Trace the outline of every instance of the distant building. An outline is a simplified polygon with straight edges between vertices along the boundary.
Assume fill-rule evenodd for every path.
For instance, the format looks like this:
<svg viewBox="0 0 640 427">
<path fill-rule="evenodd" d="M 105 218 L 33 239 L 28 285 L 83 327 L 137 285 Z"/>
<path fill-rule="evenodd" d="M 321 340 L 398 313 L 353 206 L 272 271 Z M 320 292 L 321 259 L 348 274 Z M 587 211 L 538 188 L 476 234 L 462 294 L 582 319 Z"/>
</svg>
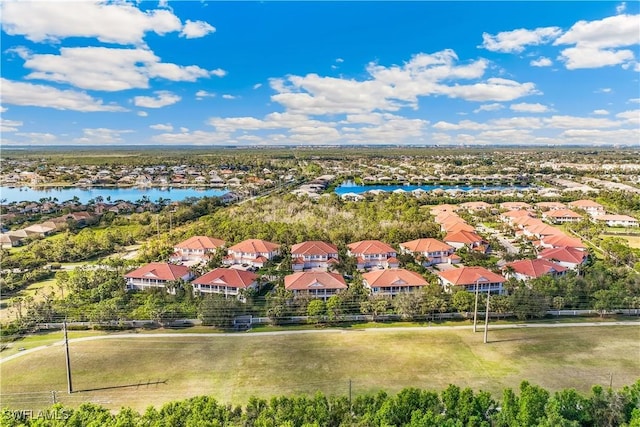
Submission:
<svg viewBox="0 0 640 427">
<path fill-rule="evenodd" d="M 448 263 L 452 262 L 451 255 L 453 255 L 456 247 L 432 238 L 425 238 L 402 243 L 399 245 L 401 252 L 414 255 L 415 258 L 421 262 L 423 266 L 427 266 L 440 263 Z"/>
<path fill-rule="evenodd" d="M 321 241 L 307 241 L 291 246 L 292 265 L 293 271 L 315 268 L 320 268 L 327 269 L 333 264 L 338 263 L 338 248 L 333 244 Z"/>
<path fill-rule="evenodd" d="M 391 268 L 398 267 L 399 263 L 397 256 L 396 250 L 389 245 L 378 240 L 366 240 L 352 243 L 347 246 L 349 255 L 356 257 L 357 263 L 357 268 L 361 270 L 371 268 Z"/>
<path fill-rule="evenodd" d="M 488 292 L 501 294 L 504 293 L 503 283 L 507 280 L 502 276 L 492 272 L 482 267 L 462 267 L 459 268 L 443 271 L 437 273 L 439 277 L 441 284 L 447 292 L 452 292 L 455 288 L 463 289 L 470 292 L 475 292 L 477 287 L 478 292 Z"/>
<path fill-rule="evenodd" d="M 203 294 L 212 293 L 224 295 L 225 297 L 232 296 L 237 298 L 244 302 L 241 289 L 258 289 L 258 277 L 255 273 L 248 271 L 240 270 L 232 268 L 217 268 L 196 279 L 192 283 L 194 293 L 199 293 Z"/>
<path fill-rule="evenodd" d="M 270 260 L 279 255 L 280 245 L 270 242 L 258 239 L 248 239 L 228 248 L 228 255 L 224 258 L 223 263 L 228 265 L 239 264 L 247 264 L 258 268 L 262 267 Z"/>
<path fill-rule="evenodd" d="M 545 259 L 540 258 L 538 259 L 529 259 L 517 261 L 506 264 L 503 268 L 503 272 L 507 277 L 511 276 L 518 280 L 528 281 L 529 280 L 547 275 L 554 277 L 564 276 L 568 268 Z"/>
<path fill-rule="evenodd" d="M 223 247 L 225 243 L 223 240 L 205 236 L 194 236 L 175 245 L 174 248 L 175 253 L 171 256 L 171 261 L 193 261 L 202 262 L 207 260 L 215 253 L 217 249 Z"/>
<path fill-rule="evenodd" d="M 377 295 L 395 296 L 399 294 L 414 291 L 428 285 L 428 282 L 418 273 L 402 269 L 395 269 L 376 270 L 362 274 L 363 285 L 370 290 L 372 294 Z"/>
<path fill-rule="evenodd" d="M 297 272 L 290 275 L 285 276 L 284 281 L 286 289 L 291 291 L 296 295 L 308 295 L 314 298 L 326 300 L 337 293 L 347 289 L 347 285 L 344 279 L 340 274 L 327 272 Z"/>
</svg>

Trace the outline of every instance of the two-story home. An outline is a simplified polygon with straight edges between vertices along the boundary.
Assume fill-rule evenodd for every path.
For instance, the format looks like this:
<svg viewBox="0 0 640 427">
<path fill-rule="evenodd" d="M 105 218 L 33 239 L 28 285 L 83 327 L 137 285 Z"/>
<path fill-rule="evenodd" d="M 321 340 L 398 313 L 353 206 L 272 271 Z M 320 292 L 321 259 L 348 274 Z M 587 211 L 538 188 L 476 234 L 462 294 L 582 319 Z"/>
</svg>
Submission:
<svg viewBox="0 0 640 427">
<path fill-rule="evenodd" d="M 295 271 L 300 271 L 305 269 L 320 268 L 327 270 L 333 264 L 338 263 L 338 248 L 333 244 L 321 241 L 307 241 L 291 246 L 292 268 Z"/>
<path fill-rule="evenodd" d="M 428 285 L 428 282 L 418 273 L 403 269 L 395 269 L 374 270 L 362 275 L 363 285 L 375 295 L 382 295 L 394 297 L 399 294 L 414 291 Z"/>
<path fill-rule="evenodd" d="M 143 290 L 157 288 L 166 288 L 168 283 L 180 280 L 187 281 L 191 280 L 194 276 L 191 270 L 186 266 L 158 262 L 154 262 L 143 266 L 128 273 L 124 276 L 126 280 L 126 290 Z"/>
<path fill-rule="evenodd" d="M 214 293 L 221 294 L 227 297 L 232 296 L 239 299 L 240 301 L 245 302 L 241 289 L 258 289 L 258 276 L 253 272 L 241 270 L 233 268 L 217 268 L 196 279 L 192 283 L 194 294 L 202 293 L 200 294 Z"/>
<path fill-rule="evenodd" d="M 453 292 L 454 289 L 463 289 L 470 292 L 475 292 L 476 288 L 480 292 L 488 292 L 500 294 L 504 293 L 503 283 L 507 280 L 502 276 L 492 272 L 482 267 L 463 267 L 439 272 L 438 273 L 439 279 L 444 289 L 449 292 Z"/>
<path fill-rule="evenodd" d="M 552 223 L 556 224 L 574 222 L 578 222 L 582 219 L 582 215 L 568 209 L 558 209 L 556 210 L 550 210 L 542 214 L 542 218 Z"/>
<path fill-rule="evenodd" d="M 444 239 L 445 243 L 450 245 L 457 249 L 459 249 L 465 246 L 472 250 L 478 250 L 484 253 L 488 251 L 488 243 L 480 236 L 476 233 L 471 231 L 466 231 L 462 230 L 460 231 L 452 232 L 447 234 Z"/>
<path fill-rule="evenodd" d="M 536 259 L 526 259 L 508 263 L 502 268 L 503 273 L 507 278 L 512 277 L 518 280 L 526 281 L 546 275 L 554 277 L 563 276 L 568 269 L 556 263 L 542 258 Z"/>
<path fill-rule="evenodd" d="M 342 275 L 336 273 L 324 272 L 297 272 L 290 275 L 285 276 L 284 281 L 285 289 L 292 291 L 296 295 L 308 295 L 314 298 L 326 300 L 337 293 L 347 289 L 347 285 Z"/>
<path fill-rule="evenodd" d="M 175 262 L 188 261 L 202 262 L 206 261 L 215 253 L 217 249 L 223 247 L 225 243 L 223 240 L 205 236 L 194 236 L 175 245 L 174 248 L 175 253 L 171 256 L 170 260 Z"/>
<path fill-rule="evenodd" d="M 545 259 L 556 263 L 564 267 L 574 270 L 578 270 L 580 266 L 586 264 L 588 257 L 588 252 L 569 247 L 560 247 L 558 248 L 551 248 L 543 250 L 538 254 L 538 258 Z"/>
<path fill-rule="evenodd" d="M 396 250 L 389 245 L 378 240 L 366 240 L 352 243 L 347 246 L 349 255 L 356 257 L 357 263 L 357 268 L 360 270 L 371 268 L 391 268 L 398 267 L 399 263 L 396 257 L 397 255 Z"/>
<path fill-rule="evenodd" d="M 411 254 L 425 266 L 441 263 L 449 263 L 453 262 L 451 257 L 455 251 L 455 247 L 448 244 L 432 238 L 424 238 L 402 243 L 399 245 L 402 253 Z"/>
<path fill-rule="evenodd" d="M 572 208 L 584 210 L 588 214 L 593 217 L 594 216 L 606 214 L 604 206 L 592 200 L 583 199 L 581 200 L 573 201 L 568 203 L 568 206 Z"/>
<path fill-rule="evenodd" d="M 248 239 L 228 248 L 228 255 L 224 258 L 223 263 L 228 265 L 239 264 L 245 264 L 260 268 L 264 266 L 268 261 L 279 255 L 280 245 L 270 242 L 258 239 Z"/>
<path fill-rule="evenodd" d="M 610 227 L 637 227 L 640 225 L 639 220 L 628 215 L 622 215 L 606 214 L 604 215 L 598 215 L 593 217 L 594 221 L 603 223 Z"/>
</svg>

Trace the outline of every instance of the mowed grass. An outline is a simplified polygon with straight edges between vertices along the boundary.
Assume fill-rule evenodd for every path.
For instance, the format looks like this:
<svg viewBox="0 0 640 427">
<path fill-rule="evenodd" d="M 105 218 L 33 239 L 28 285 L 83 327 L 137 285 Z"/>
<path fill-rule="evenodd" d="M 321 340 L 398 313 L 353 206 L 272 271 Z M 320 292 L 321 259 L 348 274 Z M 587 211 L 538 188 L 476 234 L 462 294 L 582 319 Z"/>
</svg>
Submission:
<svg viewBox="0 0 640 427">
<path fill-rule="evenodd" d="M 587 393 L 594 384 L 608 385 L 611 373 L 614 387 L 630 384 L 640 378 L 640 328 L 626 326 L 543 329 L 528 328 L 490 331 L 490 344 L 482 344 L 482 333 L 473 334 L 470 330 L 418 329 L 411 331 L 374 329 L 286 335 L 190 336 L 160 337 L 151 335 L 140 339 L 117 338 L 70 343 L 74 393 L 67 395 L 64 350 L 59 342 L 49 348 L 0 364 L 2 405 L 14 408 L 43 407 L 50 403 L 50 390 L 59 391 L 58 400 L 71 406 L 90 400 L 113 409 L 129 406 L 139 410 L 170 401 L 205 394 L 227 403 L 243 404 L 253 395 L 266 398 L 281 394 L 321 392 L 346 396 L 350 379 L 355 393 L 380 391 L 395 392 L 409 386 L 440 390 L 451 384 L 491 391 L 497 398 L 505 387 L 517 388 L 524 379 L 552 390 L 571 387 Z"/>
</svg>

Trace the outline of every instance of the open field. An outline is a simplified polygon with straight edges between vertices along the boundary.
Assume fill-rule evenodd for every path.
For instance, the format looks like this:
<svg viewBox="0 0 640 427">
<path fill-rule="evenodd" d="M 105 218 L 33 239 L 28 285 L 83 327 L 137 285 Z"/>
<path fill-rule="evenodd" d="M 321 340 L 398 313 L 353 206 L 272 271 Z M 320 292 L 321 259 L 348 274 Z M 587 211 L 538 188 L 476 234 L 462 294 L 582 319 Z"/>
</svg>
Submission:
<svg viewBox="0 0 640 427">
<path fill-rule="evenodd" d="M 0 364 L 2 404 L 14 408 L 39 408 L 51 403 L 51 390 L 58 390 L 58 401 L 72 406 L 84 401 L 92 401 L 113 409 L 129 406 L 142 411 L 146 406 L 202 394 L 209 394 L 224 402 L 245 403 L 251 395 L 266 397 L 297 392 L 312 393 L 319 390 L 329 394 L 347 394 L 349 379 L 353 381 L 353 393 L 369 392 L 383 389 L 392 393 L 409 386 L 440 390 L 451 383 L 492 391 L 497 398 L 504 387 L 516 388 L 524 378 L 551 390 L 572 387 L 587 393 L 594 384 L 608 385 L 611 373 L 613 386 L 617 388 L 640 379 L 640 329 L 636 326 L 607 326 L 609 327 L 525 328 L 490 331 L 490 344 L 482 345 L 482 333 L 473 334 L 468 330 L 429 328 L 410 330 L 377 329 L 343 330 L 278 335 L 190 336 L 167 337 L 150 334 L 138 339 L 117 338 L 70 343 L 75 394 L 67 395 L 63 346 L 59 344 Z M 62 334 L 58 332 L 39 338 L 37 345 L 59 342 Z"/>
</svg>

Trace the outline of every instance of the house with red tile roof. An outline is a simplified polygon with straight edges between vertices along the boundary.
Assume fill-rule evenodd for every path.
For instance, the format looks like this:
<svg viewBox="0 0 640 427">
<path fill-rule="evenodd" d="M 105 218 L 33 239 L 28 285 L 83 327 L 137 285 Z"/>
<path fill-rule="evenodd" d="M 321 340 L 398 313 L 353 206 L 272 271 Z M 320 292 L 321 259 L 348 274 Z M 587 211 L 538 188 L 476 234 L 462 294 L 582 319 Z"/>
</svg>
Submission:
<svg viewBox="0 0 640 427">
<path fill-rule="evenodd" d="M 502 269 L 505 277 L 513 277 L 518 280 L 526 281 L 546 275 L 554 277 L 564 276 L 568 268 L 542 258 L 536 259 L 528 259 L 507 263 Z"/>
<path fill-rule="evenodd" d="M 448 232 L 446 233 L 451 233 L 459 231 L 467 231 L 471 232 L 475 231 L 475 227 L 467 223 L 463 220 L 458 221 L 454 220 L 444 222 L 441 226 L 441 231 Z"/>
<path fill-rule="evenodd" d="M 306 269 L 319 268 L 327 270 L 332 264 L 336 264 L 339 260 L 338 255 L 338 248 L 333 244 L 321 241 L 307 241 L 291 246 L 292 266 L 293 270 L 298 271 Z"/>
<path fill-rule="evenodd" d="M 568 209 L 558 209 L 556 210 L 550 210 L 542 214 L 542 218 L 552 223 L 556 224 L 563 223 L 578 222 L 582 219 L 582 215 Z"/>
<path fill-rule="evenodd" d="M 460 208 L 464 209 L 471 213 L 475 213 L 475 212 L 488 210 L 492 209 L 492 205 L 486 202 L 482 201 L 474 201 L 470 202 L 461 203 Z"/>
<path fill-rule="evenodd" d="M 450 263 L 453 261 L 451 258 L 455 251 L 455 247 L 448 244 L 432 238 L 425 238 L 402 243 L 399 246 L 402 253 L 413 255 L 417 260 L 421 261 L 423 266 L 427 266 L 439 263 Z"/>
<path fill-rule="evenodd" d="M 561 247 L 559 248 L 551 248 L 543 250 L 538 254 L 538 258 L 545 259 L 556 263 L 564 267 L 574 270 L 578 270 L 580 266 L 586 263 L 588 258 L 588 253 L 571 247 Z"/>
<path fill-rule="evenodd" d="M 571 237 L 563 233 L 559 233 L 561 234 L 542 236 L 538 244 L 542 248 L 554 248 L 569 247 L 583 251 L 586 250 L 586 246 L 582 243 L 581 239 L 577 238 Z"/>
<path fill-rule="evenodd" d="M 174 253 L 169 260 L 174 262 L 189 261 L 203 262 L 207 260 L 215 253 L 218 248 L 222 248 L 225 243 L 223 240 L 205 236 L 194 236 L 179 243 L 174 246 Z"/>
<path fill-rule="evenodd" d="M 362 274 L 363 285 L 370 290 L 372 294 L 389 296 L 393 297 L 399 294 L 414 291 L 428 285 L 428 283 L 419 273 L 403 269 L 395 269 L 376 270 Z"/>
<path fill-rule="evenodd" d="M 549 236 L 553 235 L 564 234 L 562 230 L 556 227 L 546 224 L 542 222 L 535 223 L 529 224 L 523 228 L 523 233 L 525 236 L 538 238 L 539 239 L 545 236 Z"/>
<path fill-rule="evenodd" d="M 253 272 L 241 270 L 233 268 L 217 268 L 196 279 L 192 283 L 194 294 L 201 294 L 214 293 L 223 295 L 226 297 L 232 296 L 237 298 L 243 302 L 245 302 L 241 289 L 258 289 L 258 276 Z"/>
<path fill-rule="evenodd" d="M 533 207 L 529 204 L 524 202 L 504 202 L 499 205 L 501 209 L 512 210 L 529 210 Z"/>
<path fill-rule="evenodd" d="M 606 213 L 604 206 L 594 201 L 590 200 L 583 199 L 581 200 L 573 201 L 568 203 L 568 206 L 572 208 L 584 210 L 588 215 L 593 216 L 602 215 Z"/>
<path fill-rule="evenodd" d="M 360 270 L 371 268 L 391 268 L 398 267 L 399 263 L 397 259 L 397 254 L 395 249 L 389 245 L 378 240 L 366 240 L 352 243 L 347 246 L 349 255 L 356 257 L 357 263 L 357 268 Z"/>
<path fill-rule="evenodd" d="M 431 215 L 437 216 L 438 215 L 443 212 L 447 212 L 452 213 L 458 210 L 460 208 L 456 205 L 444 204 L 440 205 L 438 205 L 433 207 L 430 211 Z"/>
<path fill-rule="evenodd" d="M 543 211 L 554 210 L 562 209 L 566 209 L 567 207 L 564 203 L 558 202 L 539 202 L 535 204 L 535 207 Z"/>
<path fill-rule="evenodd" d="M 482 250 L 482 252 L 486 252 L 488 249 L 488 243 L 480 236 L 476 233 L 471 231 L 466 231 L 463 230 L 449 233 L 448 233 L 443 240 L 448 244 L 452 246 L 457 249 L 459 249 L 465 246 L 473 250 Z"/>
<path fill-rule="evenodd" d="M 531 212 L 527 210 L 511 210 L 506 212 L 501 213 L 499 217 L 501 221 L 511 225 L 516 218 L 527 217 L 534 217 L 535 215 Z"/>
<path fill-rule="evenodd" d="M 128 273 L 124 276 L 126 280 L 126 290 L 142 290 L 158 288 L 165 288 L 169 282 L 174 282 L 180 280 L 187 281 L 191 280 L 194 276 L 191 270 L 185 266 L 158 262 L 154 262 L 143 266 Z"/>
<path fill-rule="evenodd" d="M 347 289 L 347 285 L 343 277 L 339 273 L 321 272 L 297 272 L 290 275 L 285 276 L 284 280 L 285 288 L 291 291 L 296 295 L 308 295 L 314 298 L 326 300 L 337 293 Z"/>
<path fill-rule="evenodd" d="M 609 227 L 637 227 L 640 225 L 639 220 L 628 215 L 622 215 L 607 214 L 603 215 L 597 215 L 592 217 L 595 222 L 601 222 L 605 224 Z"/>
<path fill-rule="evenodd" d="M 444 289 L 451 293 L 455 289 L 463 289 L 470 292 L 475 292 L 477 287 L 478 292 L 488 292 L 501 294 L 504 292 L 503 283 L 507 280 L 502 276 L 492 272 L 482 267 L 462 267 L 449 270 L 437 272 L 440 282 Z"/>
<path fill-rule="evenodd" d="M 223 259 L 223 263 L 227 265 L 240 264 L 247 264 L 258 268 L 262 267 L 270 260 L 279 255 L 280 245 L 260 239 L 248 239 L 228 248 L 228 255 Z"/>
</svg>

